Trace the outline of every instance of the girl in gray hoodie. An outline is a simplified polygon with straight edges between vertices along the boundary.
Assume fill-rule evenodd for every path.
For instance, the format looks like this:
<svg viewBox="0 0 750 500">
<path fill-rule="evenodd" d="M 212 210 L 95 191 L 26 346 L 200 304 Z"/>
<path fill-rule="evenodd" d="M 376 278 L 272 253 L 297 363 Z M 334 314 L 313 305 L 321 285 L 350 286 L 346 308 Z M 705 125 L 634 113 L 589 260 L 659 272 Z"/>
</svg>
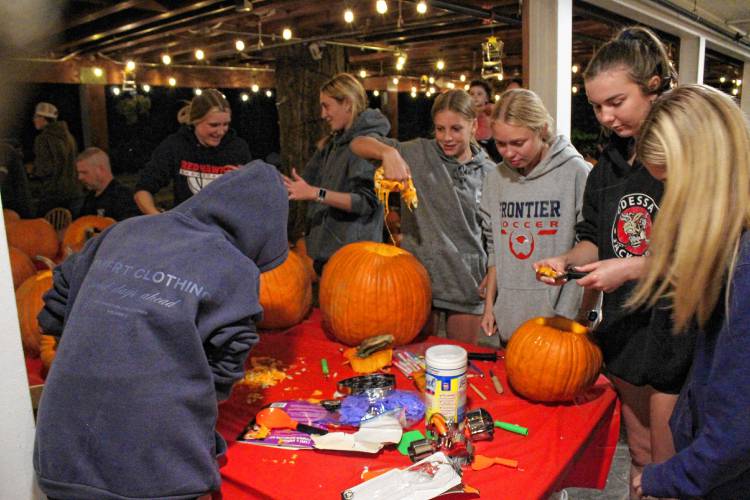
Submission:
<svg viewBox="0 0 750 500">
<path fill-rule="evenodd" d="M 572 282 L 558 288 L 549 287 L 536 280 L 532 262 L 567 251 L 575 244 L 575 225 L 582 217 L 583 193 L 590 166 L 564 136 L 555 136 L 553 121 L 539 97 L 529 90 L 516 89 L 505 92 L 494 108 L 491 117 L 491 127 L 495 142 L 504 159 L 485 177 L 481 205 L 482 223 L 489 257 L 485 307 L 481 325 L 484 333 L 489 336 L 498 330 L 502 341 L 507 342 L 520 323 L 537 316 L 562 316 L 575 319 L 581 305 L 582 289 Z"/>
</svg>

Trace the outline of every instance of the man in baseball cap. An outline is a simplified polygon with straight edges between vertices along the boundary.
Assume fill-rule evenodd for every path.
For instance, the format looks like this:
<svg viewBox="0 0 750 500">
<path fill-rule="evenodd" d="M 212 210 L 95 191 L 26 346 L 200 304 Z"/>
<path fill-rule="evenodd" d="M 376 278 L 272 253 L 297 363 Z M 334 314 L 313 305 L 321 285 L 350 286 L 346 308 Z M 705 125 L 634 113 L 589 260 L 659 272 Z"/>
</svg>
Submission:
<svg viewBox="0 0 750 500">
<path fill-rule="evenodd" d="M 57 119 L 58 115 L 58 109 L 52 104 L 45 102 L 39 102 L 35 109 L 35 115 L 47 118 L 53 119 Z"/>
</svg>

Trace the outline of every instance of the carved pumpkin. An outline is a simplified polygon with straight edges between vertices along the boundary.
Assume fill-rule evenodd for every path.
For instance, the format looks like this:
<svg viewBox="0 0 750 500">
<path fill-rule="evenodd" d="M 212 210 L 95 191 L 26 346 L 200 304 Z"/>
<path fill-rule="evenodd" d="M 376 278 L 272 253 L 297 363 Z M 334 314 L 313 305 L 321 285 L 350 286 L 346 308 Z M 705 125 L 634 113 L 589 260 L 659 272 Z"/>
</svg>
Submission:
<svg viewBox="0 0 750 500">
<path fill-rule="evenodd" d="M 309 257 L 306 251 L 306 243 L 304 237 L 297 240 L 293 245 L 291 249 L 295 253 L 302 258 L 306 269 L 310 275 L 313 283 L 317 282 L 319 278 L 313 267 L 313 259 Z"/>
<path fill-rule="evenodd" d="M 42 309 L 44 304 L 42 298 L 44 294 L 51 288 L 53 283 L 51 270 L 39 272 L 24 281 L 16 291 L 16 301 L 19 323 L 24 351 L 29 357 L 38 357 L 40 350 L 40 345 L 41 331 L 37 320 L 37 316 Z"/>
<path fill-rule="evenodd" d="M 45 218 L 36 218 L 34 219 L 20 219 L 12 223 L 6 227 L 8 242 L 10 246 L 14 246 L 25 253 L 32 258 L 38 255 L 46 257 L 53 260 L 58 253 L 59 245 L 57 234 L 53 226 Z"/>
<path fill-rule="evenodd" d="M 68 247 L 73 252 L 79 252 L 88 240 L 94 237 L 105 229 L 116 222 L 113 218 L 91 215 L 87 215 L 78 218 L 69 225 L 65 231 L 61 247 L 67 251 Z"/>
<path fill-rule="evenodd" d="M 602 362 L 602 355 L 599 349 L 589 338 L 587 328 L 575 321 L 560 317 L 549 318 L 539 317 L 525 322 L 513 334 L 508 344 L 505 356 L 508 379 L 515 390 L 528 399 L 543 402 L 557 402 L 570 401 L 588 389 L 597 380 Z"/>
<path fill-rule="evenodd" d="M 281 265 L 270 271 L 261 274 L 260 281 L 260 302 L 264 309 L 263 320 L 257 325 L 264 329 L 282 329 L 291 327 L 301 322 L 310 310 L 312 303 L 312 288 L 310 276 L 301 257 L 293 252 L 289 252 L 286 261 Z"/>
<path fill-rule="evenodd" d="M 351 346 L 360 344 L 364 339 L 383 334 L 393 334 L 395 345 L 403 345 L 412 341 L 425 324 L 431 309 L 431 287 L 428 273 L 418 260 L 408 252 L 395 246 L 372 242 L 358 242 L 344 246 L 335 253 L 326 265 L 321 279 L 319 296 L 324 328 L 340 341 Z"/>
<path fill-rule="evenodd" d="M 17 289 L 25 280 L 34 275 L 37 271 L 37 269 L 30 257 L 21 250 L 12 246 L 9 249 L 10 262 L 12 273 L 14 289 Z"/>
</svg>

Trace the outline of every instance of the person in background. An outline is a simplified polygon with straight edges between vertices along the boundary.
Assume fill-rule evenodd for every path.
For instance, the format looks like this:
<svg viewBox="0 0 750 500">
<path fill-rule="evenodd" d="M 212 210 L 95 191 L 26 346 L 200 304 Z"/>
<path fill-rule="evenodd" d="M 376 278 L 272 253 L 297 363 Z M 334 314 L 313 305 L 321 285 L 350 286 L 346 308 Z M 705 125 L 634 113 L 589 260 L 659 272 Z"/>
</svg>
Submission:
<svg viewBox="0 0 750 500">
<path fill-rule="evenodd" d="M 523 80 L 519 78 L 513 78 L 509 80 L 508 80 L 504 90 L 505 91 L 517 89 L 522 89 L 523 87 Z"/>
<path fill-rule="evenodd" d="M 155 203 L 154 196 L 161 189 L 172 182 L 173 188 L 173 197 L 175 206 L 186 200 L 226 172 L 231 171 L 250 161 L 250 153 L 247 143 L 229 128 L 231 117 L 231 107 L 222 93 L 215 89 L 208 89 L 193 98 L 188 108 L 184 108 L 179 112 L 187 122 L 175 133 L 167 137 L 154 151 L 149 161 L 140 173 L 140 177 L 136 185 L 134 199 L 143 214 L 155 214 L 160 212 Z"/>
<path fill-rule="evenodd" d="M 365 91 L 360 82 L 351 74 L 341 73 L 324 83 L 320 90 L 321 117 L 326 121 L 330 129 L 330 134 L 320 141 L 318 149 L 306 165 L 301 176 L 292 168 L 291 176 L 283 178 L 290 200 L 311 202 L 307 206 L 305 240 L 308 254 L 313 260 L 314 269 L 320 275 L 325 264 L 336 251 L 344 245 L 358 241 L 383 241 L 383 209 L 379 204 L 374 191 L 374 168 L 371 163 L 354 155 L 349 148 L 350 142 L 357 137 L 364 136 L 384 137 L 390 130 L 390 125 L 386 117 L 377 109 L 368 109 Z"/>
<path fill-rule="evenodd" d="M 36 105 L 33 121 L 35 128 L 40 132 L 34 140 L 34 159 L 30 174 L 32 179 L 39 184 L 38 193 L 38 201 L 36 211 L 37 217 L 42 217 L 50 210 L 57 207 L 68 208 L 73 214 L 77 212 L 82 194 L 81 185 L 76 181 L 75 160 L 77 153 L 77 143 L 71 134 L 65 121 L 58 120 L 58 109 L 52 104 L 45 102 L 41 102 Z"/>
<path fill-rule="evenodd" d="M 570 249 L 575 243 L 575 225 L 582 220 L 583 193 L 590 166 L 564 135 L 555 135 L 554 122 L 538 96 L 529 90 L 511 90 L 503 93 L 492 113 L 491 124 L 494 140 L 504 159 L 484 179 L 481 204 L 482 222 L 489 260 L 488 265 L 487 293 L 481 327 L 487 336 L 499 331 L 501 342 L 506 343 L 519 325 L 535 316 L 562 316 L 572 319 L 578 319 L 583 290 L 572 282 L 555 290 L 537 281 L 529 263 Z"/>
<path fill-rule="evenodd" d="M 403 181 L 411 176 L 419 197 L 419 205 L 412 210 L 401 204 L 402 247 L 415 255 L 428 271 L 432 285 L 433 311 L 424 332 L 436 335 L 440 316 L 446 315 L 446 335 L 452 339 L 474 343 L 479 339 L 483 302 L 478 289 L 486 271 L 487 257 L 483 244 L 479 210 L 483 179 L 495 165 L 473 138 L 477 127 L 476 110 L 469 95 L 464 90 L 452 90 L 437 96 L 432 108 L 432 117 L 435 128 L 435 139 L 418 138 L 404 143 L 385 138 L 360 137 L 351 142 L 352 151 L 362 157 L 382 162 L 385 178 Z"/>
<path fill-rule="evenodd" d="M 492 101 L 492 88 L 485 80 L 473 80 L 470 84 L 469 91 L 475 110 L 477 117 L 477 130 L 475 134 L 475 139 L 485 150 L 493 161 L 498 162 L 502 161 L 502 157 L 498 151 L 492 137 L 492 131 L 490 125 L 490 117 L 493 108 Z"/>
<path fill-rule="evenodd" d="M 663 191 L 663 184 L 651 176 L 635 154 L 635 145 L 645 119 L 658 96 L 670 89 L 677 77 L 663 44 L 650 29 L 639 27 L 624 28 L 596 52 L 584 73 L 586 93 L 599 122 L 614 134 L 588 179 L 584 195 L 583 220 L 577 227 L 578 244 L 559 256 L 536 262 L 535 267 L 547 266 L 562 274 L 570 267 L 589 275 L 577 280 L 579 286 L 604 292 L 602 309 L 603 319 L 594 332 L 594 337 L 602 350 L 606 371 L 619 394 L 631 459 L 631 480 L 648 464 L 664 462 L 675 453 L 668 421 L 690 368 L 695 335 L 688 335 L 678 338 L 673 336 L 668 299 L 655 306 L 629 310 L 625 305 L 637 283 L 647 269 L 652 225 L 658 213 Z M 561 285 L 561 280 L 539 275 L 539 279 L 553 285 Z"/>
<path fill-rule="evenodd" d="M 10 143 L 0 139 L 0 184 L 3 208 L 13 210 L 18 213 L 21 218 L 30 218 L 32 215 L 31 199 L 26 171 L 23 166 L 22 157 L 22 153 Z"/>
<path fill-rule="evenodd" d="M 651 247 L 653 255 L 647 272 L 634 292 L 631 304 L 653 306 L 667 293 L 672 299 L 675 334 L 697 331 L 695 355 L 690 376 L 682 391 L 670 422 L 677 454 L 665 462 L 646 465 L 641 476 L 635 476 L 634 486 L 638 494 L 659 497 L 722 499 L 746 498 L 750 490 L 750 346 L 750 183 L 750 131 L 746 118 L 731 97 L 711 87 L 700 85 L 682 85 L 657 100 L 643 127 L 638 146 L 638 156 L 652 175 L 666 183 L 660 214 L 652 232 Z"/>
<path fill-rule="evenodd" d="M 218 413 L 217 402 L 228 398 L 233 384 L 244 376 L 244 364 L 252 346 L 259 341 L 256 325 L 263 315 L 258 295 L 260 274 L 281 265 L 287 257 L 286 227 L 288 214 L 286 192 L 276 169 L 258 160 L 221 177 L 171 211 L 150 217 L 135 217 L 112 225 L 53 270 L 53 287 L 44 297 L 44 306 L 37 319 L 42 330 L 59 338 L 59 345 L 46 382 L 38 413 L 33 462 L 41 490 L 50 497 L 62 499 L 195 499 L 220 488 L 221 477 L 216 457 L 226 452 L 226 443 L 215 429 Z"/>
<path fill-rule="evenodd" d="M 117 181 L 112 175 L 109 157 L 103 150 L 91 146 L 79 154 L 76 163 L 78 179 L 88 191 L 84 199 L 79 215 L 96 215 L 113 218 L 118 221 L 141 214 L 133 199 L 133 192 L 128 188 Z"/>
</svg>

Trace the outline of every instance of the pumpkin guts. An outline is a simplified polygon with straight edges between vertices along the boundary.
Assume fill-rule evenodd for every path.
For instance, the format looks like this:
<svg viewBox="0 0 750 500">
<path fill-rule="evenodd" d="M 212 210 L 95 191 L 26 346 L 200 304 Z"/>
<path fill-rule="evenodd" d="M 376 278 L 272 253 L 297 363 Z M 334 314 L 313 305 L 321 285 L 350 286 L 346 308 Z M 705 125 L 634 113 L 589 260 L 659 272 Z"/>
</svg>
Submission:
<svg viewBox="0 0 750 500">
<path fill-rule="evenodd" d="M 383 167 L 379 167 L 375 172 L 374 179 L 374 185 L 377 196 L 379 200 L 384 207 L 384 213 L 386 216 L 389 212 L 388 197 L 391 192 L 401 192 L 401 197 L 408 208 L 411 210 L 418 206 L 418 199 L 416 189 L 411 178 L 404 181 L 385 180 Z"/>
</svg>

